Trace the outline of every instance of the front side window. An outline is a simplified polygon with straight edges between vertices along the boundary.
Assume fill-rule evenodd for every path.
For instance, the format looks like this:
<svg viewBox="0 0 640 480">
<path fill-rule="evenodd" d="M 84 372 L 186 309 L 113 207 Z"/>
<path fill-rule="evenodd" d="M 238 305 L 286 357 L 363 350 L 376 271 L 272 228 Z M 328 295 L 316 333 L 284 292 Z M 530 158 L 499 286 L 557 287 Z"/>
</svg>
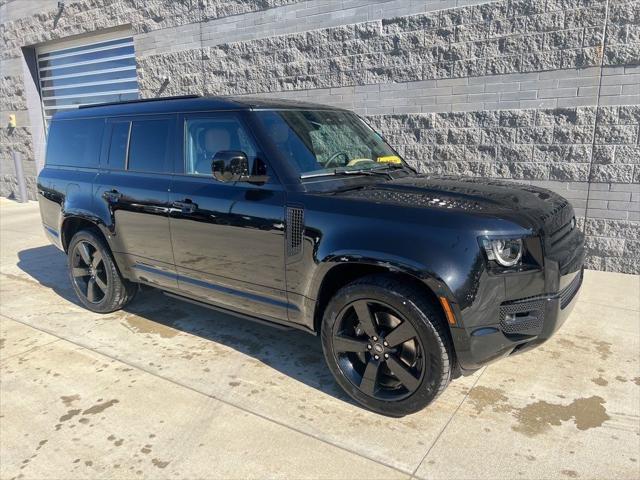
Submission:
<svg viewBox="0 0 640 480">
<path fill-rule="evenodd" d="M 51 165 L 87 167 L 96 167 L 99 163 L 99 154 L 105 122 L 103 119 L 78 119 L 76 120 L 64 120 L 52 121 L 50 129 L 47 149 L 46 164 Z"/>
<path fill-rule="evenodd" d="M 129 153 L 127 167 L 128 170 L 143 172 L 153 172 L 162 173 L 168 171 L 170 156 L 171 134 L 171 127 L 173 120 L 169 118 L 149 120 L 133 121 L 131 125 L 131 132 L 129 142 Z"/>
<path fill-rule="evenodd" d="M 220 114 L 219 116 L 208 118 L 199 118 L 187 119 L 185 123 L 185 134 L 186 138 L 185 153 L 185 173 L 195 175 L 212 176 L 212 162 L 218 152 L 227 151 L 242 151 L 248 158 L 250 171 L 254 172 L 258 155 L 255 145 L 238 118 L 233 115 Z"/>
<path fill-rule="evenodd" d="M 262 124 L 270 139 L 279 152 L 289 162 L 297 167 L 302 178 L 340 172 L 349 172 L 387 168 L 391 165 L 405 166 L 403 162 L 392 148 L 374 131 L 355 114 L 341 111 L 280 110 L 258 111 L 254 114 Z"/>
</svg>

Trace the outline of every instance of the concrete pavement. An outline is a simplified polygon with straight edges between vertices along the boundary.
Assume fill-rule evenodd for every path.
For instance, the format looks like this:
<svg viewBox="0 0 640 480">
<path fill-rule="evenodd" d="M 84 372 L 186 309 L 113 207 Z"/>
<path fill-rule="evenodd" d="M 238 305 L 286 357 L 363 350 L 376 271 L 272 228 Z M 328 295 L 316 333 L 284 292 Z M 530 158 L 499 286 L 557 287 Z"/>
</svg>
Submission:
<svg viewBox="0 0 640 480">
<path fill-rule="evenodd" d="M 123 311 L 107 315 L 96 315 L 78 306 L 65 272 L 65 256 L 44 240 L 36 203 L 20 204 L 0 198 L 0 478 L 399 478 L 640 478 L 640 277 L 589 271 L 576 309 L 556 337 L 539 349 L 489 366 L 475 375 L 457 380 L 430 408 L 402 419 L 391 419 L 365 411 L 342 395 L 325 366 L 318 339 L 299 332 L 282 332 L 168 298 L 147 288 Z"/>
</svg>

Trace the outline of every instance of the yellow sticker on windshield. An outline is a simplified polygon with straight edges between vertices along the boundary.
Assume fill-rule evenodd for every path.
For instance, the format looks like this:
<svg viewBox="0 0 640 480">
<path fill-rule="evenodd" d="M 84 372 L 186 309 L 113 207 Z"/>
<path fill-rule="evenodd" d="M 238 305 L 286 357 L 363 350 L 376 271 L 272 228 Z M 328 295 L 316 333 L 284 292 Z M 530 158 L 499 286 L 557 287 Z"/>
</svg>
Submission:
<svg viewBox="0 0 640 480">
<path fill-rule="evenodd" d="M 382 156 L 377 158 L 377 162 L 379 163 L 383 163 L 400 164 L 402 163 L 401 159 L 397 156 L 393 155 L 388 155 L 390 156 Z"/>
</svg>

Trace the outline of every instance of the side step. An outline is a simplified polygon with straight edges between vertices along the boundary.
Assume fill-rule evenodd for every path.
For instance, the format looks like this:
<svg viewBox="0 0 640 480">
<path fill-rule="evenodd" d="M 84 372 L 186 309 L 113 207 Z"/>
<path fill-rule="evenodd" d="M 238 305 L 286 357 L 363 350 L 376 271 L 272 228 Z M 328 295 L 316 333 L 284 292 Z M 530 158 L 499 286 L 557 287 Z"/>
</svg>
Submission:
<svg viewBox="0 0 640 480">
<path fill-rule="evenodd" d="M 280 324 L 274 321 L 265 320 L 238 312 L 196 300 L 176 294 L 167 291 L 163 291 L 163 294 L 169 297 L 173 298 L 202 307 L 206 308 L 225 314 L 233 316 L 271 327 L 279 330 L 286 331 L 294 329 L 289 326 Z"/>
</svg>

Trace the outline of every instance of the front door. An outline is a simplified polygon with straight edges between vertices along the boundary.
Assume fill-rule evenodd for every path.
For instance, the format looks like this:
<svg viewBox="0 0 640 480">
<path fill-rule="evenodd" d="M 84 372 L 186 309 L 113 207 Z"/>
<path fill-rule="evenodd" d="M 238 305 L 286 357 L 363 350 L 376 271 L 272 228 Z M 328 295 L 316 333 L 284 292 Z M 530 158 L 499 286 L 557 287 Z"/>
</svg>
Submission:
<svg viewBox="0 0 640 480">
<path fill-rule="evenodd" d="M 240 112 L 221 112 L 182 116 L 178 121 L 184 137 L 183 159 L 178 163 L 171 188 L 170 229 L 179 287 L 188 296 L 237 311 L 275 321 L 286 321 L 288 303 L 285 289 L 284 226 L 285 192 L 271 173 L 267 182 L 259 185 L 245 182 L 225 183 L 213 178 L 211 167 L 213 157 L 218 151 L 227 150 L 243 151 L 248 158 L 252 169 L 257 162 L 264 165 L 264 157 L 246 127 Z"/>
<path fill-rule="evenodd" d="M 95 200 L 108 210 L 111 220 L 111 242 L 115 256 L 119 257 L 121 268 L 127 269 L 126 276 L 164 287 L 177 289 L 177 282 L 169 229 L 169 191 L 175 154 L 175 115 L 109 119 L 107 126 L 107 134 L 103 149 L 103 165 L 96 183 Z"/>
</svg>

